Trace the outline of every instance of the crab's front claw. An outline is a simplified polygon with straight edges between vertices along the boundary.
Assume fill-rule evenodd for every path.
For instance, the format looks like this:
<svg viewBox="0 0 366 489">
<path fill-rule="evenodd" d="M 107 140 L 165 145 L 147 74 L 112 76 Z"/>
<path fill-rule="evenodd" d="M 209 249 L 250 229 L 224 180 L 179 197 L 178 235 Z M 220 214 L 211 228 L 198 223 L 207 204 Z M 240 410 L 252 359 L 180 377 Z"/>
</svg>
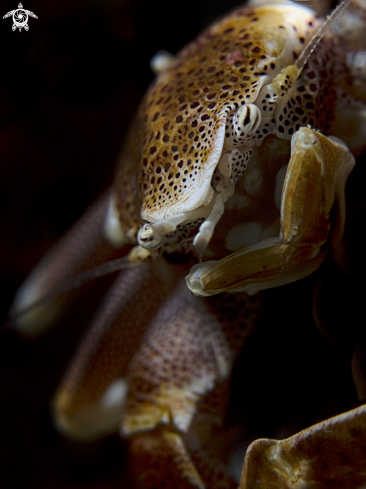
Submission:
<svg viewBox="0 0 366 489">
<path fill-rule="evenodd" d="M 225 291 L 244 291 L 251 294 L 261 290 L 292 282 L 308 275 L 319 267 L 325 257 L 323 246 L 328 240 L 335 247 L 343 235 L 345 213 L 344 190 L 347 178 L 354 165 L 354 158 L 342 142 L 333 138 L 328 138 L 309 128 L 301 128 L 293 137 L 291 143 L 291 156 L 282 192 L 281 205 L 281 230 L 279 238 L 270 238 L 245 249 L 236 252 L 219 261 L 211 261 L 194 266 L 186 279 L 188 287 L 195 295 L 206 296 L 213 295 Z"/>
<path fill-rule="evenodd" d="M 260 290 L 285 284 L 299 279 L 310 274 L 318 268 L 324 259 L 324 254 L 319 246 L 308 244 L 294 245 L 290 243 L 285 243 L 278 238 L 270 238 L 239 252 L 235 253 L 220 261 L 211 261 L 195 265 L 186 279 L 188 286 L 195 295 L 202 296 L 210 296 L 226 291 L 244 291 L 252 295 Z"/>
</svg>

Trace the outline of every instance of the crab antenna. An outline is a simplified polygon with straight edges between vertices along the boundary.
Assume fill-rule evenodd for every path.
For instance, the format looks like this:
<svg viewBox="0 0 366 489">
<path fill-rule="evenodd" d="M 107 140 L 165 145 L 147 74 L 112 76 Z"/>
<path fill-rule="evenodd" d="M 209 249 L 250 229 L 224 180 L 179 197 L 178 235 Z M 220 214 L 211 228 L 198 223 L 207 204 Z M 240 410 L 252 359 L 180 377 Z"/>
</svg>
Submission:
<svg viewBox="0 0 366 489">
<path fill-rule="evenodd" d="M 62 295 L 72 290 L 79 288 L 84 284 L 96 278 L 110 274 L 117 271 L 121 271 L 136 265 L 131 263 L 127 257 L 120 258 L 110 261 L 81 273 L 75 277 L 70 278 L 49 293 L 44 295 L 33 303 L 19 310 L 10 310 L 7 322 L 1 327 L 7 329 L 8 323 L 12 324 L 13 321 L 25 314 L 27 314 L 36 308 L 45 304 L 46 303 L 58 298 Z"/>
<path fill-rule="evenodd" d="M 304 50 L 298 58 L 295 64 L 299 71 L 298 76 L 300 75 L 309 58 L 318 45 L 324 35 L 326 31 L 330 26 L 343 11 L 348 7 L 352 0 L 343 0 L 331 14 L 326 19 L 322 25 L 309 42 Z"/>
</svg>

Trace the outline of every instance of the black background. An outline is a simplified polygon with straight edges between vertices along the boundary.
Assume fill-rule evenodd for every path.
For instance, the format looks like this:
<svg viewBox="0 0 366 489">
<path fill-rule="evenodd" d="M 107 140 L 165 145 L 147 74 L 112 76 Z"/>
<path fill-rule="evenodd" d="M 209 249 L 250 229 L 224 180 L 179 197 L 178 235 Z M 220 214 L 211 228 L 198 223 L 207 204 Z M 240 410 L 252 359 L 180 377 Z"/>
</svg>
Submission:
<svg viewBox="0 0 366 489">
<path fill-rule="evenodd" d="M 38 19 L 29 18 L 29 31 L 11 31 L 12 19 L 0 19 L 0 247 L 1 318 L 4 322 L 14 293 L 35 264 L 86 209 L 112 182 L 115 163 L 127 128 L 144 92 L 153 78 L 148 61 L 160 48 L 175 53 L 212 21 L 241 2 L 229 1 L 187 0 L 183 2 L 170 2 L 138 0 L 51 0 L 27 1 L 22 6 L 38 15 Z M 232 407 L 229 413 L 235 423 L 244 409 L 248 412 L 244 439 L 260 436 L 286 436 L 303 427 L 352 406 L 357 400 L 350 378 L 349 362 L 355 342 L 363 327 L 362 280 L 365 269 L 362 241 L 365 213 L 364 186 L 365 167 L 361 160 L 348 182 L 347 195 L 350 210 L 348 235 L 353 247 L 351 253 L 359 265 L 359 277 L 345 279 L 331 262 L 324 265 L 319 273 L 299 283 L 267 293 L 262 329 L 252 342 L 253 350 L 240 358 L 236 369 Z M 59 436 L 53 429 L 48 410 L 49 401 L 91 313 L 76 309 L 74 316 L 43 337 L 26 341 L 8 330 L 0 335 L 0 485 L 4 488 L 106 488 L 129 487 L 125 447 L 117 436 L 92 444 L 75 444 Z M 324 307 L 331 323 L 341 330 L 357 323 L 352 333 L 340 333 L 336 341 L 329 342 L 316 330 L 310 316 L 312 289 L 320 280 L 325 290 L 331 290 Z M 0 1 L 0 16 L 17 7 L 17 0 Z"/>
</svg>

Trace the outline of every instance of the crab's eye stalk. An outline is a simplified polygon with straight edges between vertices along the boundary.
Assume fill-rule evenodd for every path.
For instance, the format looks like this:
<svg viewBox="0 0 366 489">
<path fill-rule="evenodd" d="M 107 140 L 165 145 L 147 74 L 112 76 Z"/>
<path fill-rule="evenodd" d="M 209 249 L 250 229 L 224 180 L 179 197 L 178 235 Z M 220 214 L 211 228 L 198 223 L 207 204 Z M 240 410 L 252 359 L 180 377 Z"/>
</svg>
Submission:
<svg viewBox="0 0 366 489">
<path fill-rule="evenodd" d="M 257 130 L 261 123 L 261 113 L 259 109 L 256 105 L 252 104 L 246 104 L 241 106 L 237 112 L 236 116 L 237 120 L 236 122 L 238 127 L 242 129 L 246 134 L 253 133 Z"/>
<path fill-rule="evenodd" d="M 140 229 L 137 236 L 138 242 L 143 248 L 150 249 L 155 249 L 161 246 L 163 240 L 161 236 L 154 235 L 154 231 L 152 225 L 146 222 Z"/>
<path fill-rule="evenodd" d="M 144 248 L 149 250 L 153 249 L 157 249 L 163 246 L 169 236 L 168 235 L 175 232 L 178 225 L 187 220 L 187 213 L 181 213 L 164 219 L 155 223 L 151 223 L 147 222 L 141 227 L 137 235 L 138 243 Z"/>
</svg>

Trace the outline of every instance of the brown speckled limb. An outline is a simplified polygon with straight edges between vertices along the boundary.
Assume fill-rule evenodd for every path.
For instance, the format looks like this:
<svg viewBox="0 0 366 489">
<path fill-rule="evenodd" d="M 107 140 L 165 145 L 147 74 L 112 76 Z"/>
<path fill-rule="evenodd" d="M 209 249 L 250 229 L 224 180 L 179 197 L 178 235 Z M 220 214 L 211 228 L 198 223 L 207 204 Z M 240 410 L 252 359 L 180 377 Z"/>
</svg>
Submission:
<svg viewBox="0 0 366 489">
<path fill-rule="evenodd" d="M 250 445 L 246 454 L 240 484 L 240 489 L 266 489 L 270 488 L 293 489 L 303 489 L 307 488 L 316 489 L 360 489 L 366 482 L 366 405 L 329 419 L 304 430 L 291 437 L 281 441 L 265 439 L 257 440 Z"/>
</svg>

